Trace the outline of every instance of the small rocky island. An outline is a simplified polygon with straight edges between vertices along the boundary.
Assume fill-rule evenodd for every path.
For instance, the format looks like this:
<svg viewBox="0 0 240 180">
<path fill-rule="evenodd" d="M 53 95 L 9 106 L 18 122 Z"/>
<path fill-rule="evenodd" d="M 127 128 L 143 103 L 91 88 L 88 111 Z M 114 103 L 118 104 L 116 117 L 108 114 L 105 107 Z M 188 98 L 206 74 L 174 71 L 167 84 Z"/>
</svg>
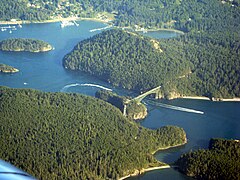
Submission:
<svg viewBox="0 0 240 180">
<path fill-rule="evenodd" d="M 53 47 L 49 44 L 48 43 L 41 40 L 34 39 L 18 38 L 10 38 L 12 39 L 7 39 L 0 42 L 0 50 L 5 51 L 19 51 L 36 52 L 45 52 L 49 51 L 53 49 Z"/>
<path fill-rule="evenodd" d="M 95 97 L 96 97 L 105 101 L 111 104 L 120 109 L 123 114 L 127 117 L 132 120 L 139 120 L 144 119 L 147 115 L 147 109 L 145 105 L 136 101 L 132 101 L 126 97 L 124 96 L 120 96 L 110 91 L 102 90 L 100 90 L 96 92 Z"/>
<path fill-rule="evenodd" d="M 11 66 L 5 64 L 1 64 L 0 62 L 0 72 L 7 73 L 14 73 L 19 72 L 19 70 Z"/>
</svg>

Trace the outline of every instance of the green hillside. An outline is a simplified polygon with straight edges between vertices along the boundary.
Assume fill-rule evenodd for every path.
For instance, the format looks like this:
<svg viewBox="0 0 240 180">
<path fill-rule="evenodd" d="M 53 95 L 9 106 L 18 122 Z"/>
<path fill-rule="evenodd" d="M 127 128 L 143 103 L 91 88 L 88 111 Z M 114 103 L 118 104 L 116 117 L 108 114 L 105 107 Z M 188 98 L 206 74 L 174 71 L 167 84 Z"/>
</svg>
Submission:
<svg viewBox="0 0 240 180">
<path fill-rule="evenodd" d="M 218 139 L 211 139 L 209 145 L 209 150 L 199 150 L 194 152 L 190 152 L 181 156 L 176 163 L 179 167 L 181 171 L 189 176 L 194 177 L 198 179 L 225 179 L 238 180 L 240 177 L 240 145 L 239 141 L 232 140 Z"/>
<path fill-rule="evenodd" d="M 65 68 L 84 71 L 103 79 L 106 81 L 111 83 L 115 86 L 119 86 L 124 88 L 136 90 L 140 91 L 155 87 L 168 82 L 177 77 L 182 75 L 190 70 L 190 63 L 182 61 L 181 57 L 173 51 L 169 49 L 165 50 L 169 52 L 162 53 L 161 46 L 156 48 L 149 38 L 145 38 L 137 35 L 120 30 L 109 30 L 83 41 L 76 45 L 72 52 L 68 54 L 64 57 L 64 64 Z M 172 56 L 176 57 L 173 59 L 170 57 Z"/>
<path fill-rule="evenodd" d="M 107 31 L 92 37 L 77 44 L 72 51 L 64 57 L 63 62 L 65 68 L 73 70 L 78 70 L 86 72 L 104 80 L 116 86 L 137 91 L 139 93 L 156 87 L 162 85 L 163 97 L 167 97 L 169 94 L 174 93 L 179 95 L 196 95 L 221 98 L 240 96 L 240 60 L 238 56 L 238 50 L 234 52 L 228 45 L 221 45 L 196 37 L 191 37 L 191 34 L 174 39 L 156 40 L 125 31 L 115 29 Z"/>
<path fill-rule="evenodd" d="M 180 29 L 186 32 L 191 31 L 213 31 L 211 30 L 223 31 L 228 30 L 236 32 L 239 28 L 240 8 L 239 10 L 240 0 L 225 1 L 217 0 L 208 1 L 204 0 L 148 0 L 144 1 L 134 0 L 57 0 L 13 0 L 11 1 L 5 0 L 0 1 L 0 19 L 3 20 L 18 19 L 25 20 L 40 21 L 60 17 L 68 17 L 72 16 L 79 17 L 97 17 L 97 14 L 103 12 L 107 12 L 115 15 L 115 24 L 119 26 L 130 26 L 139 25 L 147 28 L 150 27 L 173 28 Z"/>
<path fill-rule="evenodd" d="M 124 175 L 131 173 L 136 169 L 141 169 L 145 167 L 160 165 L 151 153 L 160 147 L 164 148 L 170 146 L 185 143 L 186 134 L 183 129 L 173 126 L 163 127 L 157 130 L 151 130 L 144 128 L 125 118 L 119 110 L 111 105 L 101 100 L 77 94 L 51 93 L 46 93 L 29 89 L 13 89 L 1 87 L 0 92 L 0 158 L 13 164 L 39 179 L 116 179 Z"/>
</svg>

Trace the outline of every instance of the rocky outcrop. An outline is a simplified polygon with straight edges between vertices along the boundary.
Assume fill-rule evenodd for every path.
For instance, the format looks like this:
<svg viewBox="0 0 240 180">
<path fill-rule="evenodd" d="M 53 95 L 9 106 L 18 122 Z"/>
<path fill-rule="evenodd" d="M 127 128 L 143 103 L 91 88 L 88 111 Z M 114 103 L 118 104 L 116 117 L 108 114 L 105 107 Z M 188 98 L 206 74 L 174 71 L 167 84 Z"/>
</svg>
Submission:
<svg viewBox="0 0 240 180">
<path fill-rule="evenodd" d="M 144 109 L 144 110 L 137 112 L 135 112 L 132 116 L 134 117 L 131 117 L 135 120 L 140 120 L 146 118 L 146 117 L 148 113 L 147 112 L 147 108 Z"/>
<path fill-rule="evenodd" d="M 44 47 L 40 50 L 37 52 L 45 52 L 50 51 L 54 48 L 50 45 L 46 45 L 48 46 Z"/>
<path fill-rule="evenodd" d="M 14 73 L 19 72 L 19 70 L 11 66 L 3 64 L 0 64 L 0 72 L 7 73 Z"/>
<path fill-rule="evenodd" d="M 182 97 L 182 95 L 176 91 L 174 90 L 166 92 L 159 91 L 156 95 L 155 93 L 155 99 L 165 99 L 170 100 Z"/>
<path fill-rule="evenodd" d="M 178 98 L 182 97 L 181 96 L 181 94 L 175 91 L 170 91 L 172 92 L 167 93 L 165 96 L 166 99 L 170 100 Z"/>
</svg>

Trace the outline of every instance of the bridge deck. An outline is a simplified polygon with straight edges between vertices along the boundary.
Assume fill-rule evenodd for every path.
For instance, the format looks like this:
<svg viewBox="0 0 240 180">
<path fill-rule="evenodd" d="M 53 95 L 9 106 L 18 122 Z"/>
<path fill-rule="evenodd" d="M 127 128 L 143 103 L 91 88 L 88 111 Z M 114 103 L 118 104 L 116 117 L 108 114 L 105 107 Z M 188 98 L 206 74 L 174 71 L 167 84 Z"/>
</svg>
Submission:
<svg viewBox="0 0 240 180">
<path fill-rule="evenodd" d="M 152 89 L 132 99 L 132 101 L 136 100 L 134 101 L 139 101 L 139 102 L 148 95 L 154 93 L 155 93 L 162 87 L 160 86 L 157 87 Z"/>
</svg>

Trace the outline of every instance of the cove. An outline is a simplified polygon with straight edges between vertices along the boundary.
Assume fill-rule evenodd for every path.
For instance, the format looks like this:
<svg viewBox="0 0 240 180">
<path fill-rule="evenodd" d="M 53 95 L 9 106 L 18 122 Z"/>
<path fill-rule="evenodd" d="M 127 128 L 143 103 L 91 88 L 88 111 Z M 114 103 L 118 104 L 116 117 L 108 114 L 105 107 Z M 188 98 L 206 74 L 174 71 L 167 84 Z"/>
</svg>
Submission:
<svg viewBox="0 0 240 180">
<path fill-rule="evenodd" d="M 61 28 L 59 23 L 28 24 L 24 24 L 22 28 L 18 28 L 10 34 L 8 31 L 0 32 L 0 40 L 11 38 L 34 38 L 43 40 L 53 45 L 55 49 L 49 52 L 36 54 L 25 52 L 6 52 L 0 51 L 0 63 L 8 64 L 20 70 L 20 72 L 13 74 L 0 74 L 0 85 L 15 88 L 31 88 L 49 92 L 74 92 L 94 96 L 96 91 L 103 87 L 111 90 L 121 95 L 136 96 L 134 92 L 114 87 L 96 78 L 80 72 L 73 72 L 65 70 L 62 65 L 62 60 L 65 54 L 71 51 L 78 42 L 101 32 L 101 30 L 89 32 L 93 29 L 101 29 L 108 25 L 99 22 L 89 21 L 79 21 L 79 26 L 72 26 Z M 148 108 L 149 114 L 146 119 L 140 122 L 141 125 L 148 128 L 155 129 L 167 125 L 176 125 L 184 128 L 187 134 L 188 142 L 185 146 L 164 151 L 159 151 L 154 156 L 161 161 L 168 163 L 175 161 L 182 153 L 192 149 L 204 148 L 208 146 L 208 142 L 211 137 L 221 137 L 233 139 L 240 139 L 240 111 L 240 102 L 216 102 L 197 100 L 178 99 L 170 101 L 161 101 L 161 103 L 201 111 L 205 114 L 199 114 L 180 111 L 149 104 L 146 102 Z M 172 169 L 166 169 L 164 170 L 158 170 L 147 173 L 142 176 L 134 177 L 134 179 L 186 179 L 189 178 Z M 150 35 L 156 39 L 162 32 L 158 32 L 148 32 L 143 35 Z M 90 86 L 84 86 L 80 84 L 87 84 Z M 164 38 L 169 38 L 169 36 L 164 36 Z M 175 33 L 173 32 L 173 38 Z"/>
</svg>

